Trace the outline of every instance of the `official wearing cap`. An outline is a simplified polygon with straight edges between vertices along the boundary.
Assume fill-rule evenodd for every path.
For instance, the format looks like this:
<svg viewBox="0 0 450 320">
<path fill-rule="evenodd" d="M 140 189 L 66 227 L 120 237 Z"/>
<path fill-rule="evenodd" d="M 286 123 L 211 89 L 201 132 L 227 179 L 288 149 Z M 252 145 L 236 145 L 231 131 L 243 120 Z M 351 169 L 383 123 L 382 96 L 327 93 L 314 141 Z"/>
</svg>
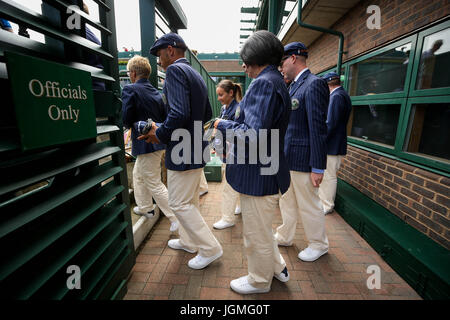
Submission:
<svg viewBox="0 0 450 320">
<path fill-rule="evenodd" d="M 347 150 L 347 137 L 346 128 L 352 108 L 351 100 L 347 92 L 342 88 L 339 75 L 334 72 L 330 72 L 322 77 L 327 81 L 330 93 L 330 100 L 328 109 L 327 122 L 327 164 L 322 183 L 319 188 L 319 195 L 323 205 L 323 209 L 325 214 L 331 213 L 334 209 L 334 202 L 336 193 L 337 181 L 337 172 L 339 169 L 341 161 Z"/>
<path fill-rule="evenodd" d="M 183 39 L 175 33 L 169 33 L 159 38 L 150 49 L 150 53 L 158 57 L 160 65 L 166 72 L 166 76 L 163 89 L 163 95 L 168 113 L 166 120 L 158 128 L 155 123 L 148 134 L 139 138 L 149 142 L 156 143 L 161 142 L 167 145 L 165 164 L 168 170 L 167 177 L 170 207 L 178 219 L 180 225 L 179 230 L 180 238 L 169 240 L 168 246 L 172 248 L 186 251 L 190 253 L 199 252 L 196 256 L 188 262 L 188 266 L 194 269 L 202 269 L 223 255 L 221 244 L 216 239 L 200 214 L 199 203 L 199 187 L 201 176 L 205 163 L 203 156 L 204 149 L 208 147 L 207 141 L 203 141 L 203 123 L 211 118 L 212 110 L 208 98 L 206 85 L 200 74 L 191 67 L 184 54 L 187 47 Z M 190 143 L 190 154 L 184 154 L 186 148 L 180 150 L 178 144 L 184 143 Z M 179 133 L 189 131 L 189 136 L 183 136 L 180 140 Z"/>
<path fill-rule="evenodd" d="M 328 241 L 325 231 L 325 220 L 318 192 L 318 187 L 322 180 L 326 164 L 326 157 L 327 153 L 326 142 L 327 133 L 326 118 L 329 99 L 329 93 L 326 81 L 312 74 L 307 67 L 306 62 L 308 55 L 306 46 L 299 42 L 291 42 L 284 47 L 284 55 L 281 62 L 281 69 L 285 79 L 292 80 L 289 91 L 292 104 L 292 109 L 290 119 L 285 138 L 285 154 L 290 168 L 291 182 L 289 189 L 280 199 L 280 209 L 283 220 L 283 224 L 277 228 L 276 237 L 279 245 L 291 246 L 294 238 L 298 216 L 300 214 L 308 242 L 308 247 L 299 253 L 298 258 L 304 261 L 313 261 L 328 252 Z"/>
<path fill-rule="evenodd" d="M 234 143 L 235 148 L 229 154 L 233 158 L 227 157 L 226 179 L 233 189 L 240 193 L 243 224 L 243 241 L 248 263 L 248 274 L 231 281 L 230 285 L 233 290 L 242 294 L 262 293 L 270 290 L 273 277 L 283 282 L 289 281 L 289 276 L 285 262 L 279 251 L 272 229 L 273 218 L 279 202 L 279 194 L 287 191 L 290 182 L 289 173 L 283 151 L 284 138 L 289 119 L 290 98 L 282 77 L 277 68 L 283 54 L 283 47 L 280 41 L 270 32 L 263 30 L 256 32 L 247 39 L 240 53 L 245 71 L 253 80 L 240 104 L 240 113 L 235 115 L 235 120 L 217 120 L 214 125 L 225 138 L 230 131 L 236 136 L 231 142 L 227 136 L 227 142 Z M 265 143 L 266 150 L 271 150 L 272 163 L 268 164 L 260 156 L 253 153 L 256 161 L 252 162 L 251 146 L 260 146 Z M 279 164 L 276 172 L 265 172 L 276 160 Z M 244 151 L 239 148 L 239 144 L 247 146 Z M 266 132 L 266 137 L 259 134 Z"/>
</svg>

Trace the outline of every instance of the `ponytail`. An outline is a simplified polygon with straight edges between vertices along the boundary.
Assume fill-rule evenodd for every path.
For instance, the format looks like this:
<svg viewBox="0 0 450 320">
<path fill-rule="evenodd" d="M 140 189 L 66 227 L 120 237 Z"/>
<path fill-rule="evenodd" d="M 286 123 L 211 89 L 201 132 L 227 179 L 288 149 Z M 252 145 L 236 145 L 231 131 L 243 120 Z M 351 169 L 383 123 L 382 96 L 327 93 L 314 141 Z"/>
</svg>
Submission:
<svg viewBox="0 0 450 320">
<path fill-rule="evenodd" d="M 220 81 L 217 87 L 219 87 L 225 90 L 225 92 L 229 93 L 231 89 L 232 91 L 233 89 L 233 98 L 238 102 L 240 102 L 242 99 L 242 88 L 240 84 L 232 82 L 231 80 L 225 79 L 221 81 Z"/>
<path fill-rule="evenodd" d="M 242 88 L 240 84 L 236 83 L 234 83 L 234 94 L 233 96 L 236 101 L 239 102 L 242 100 Z"/>
</svg>

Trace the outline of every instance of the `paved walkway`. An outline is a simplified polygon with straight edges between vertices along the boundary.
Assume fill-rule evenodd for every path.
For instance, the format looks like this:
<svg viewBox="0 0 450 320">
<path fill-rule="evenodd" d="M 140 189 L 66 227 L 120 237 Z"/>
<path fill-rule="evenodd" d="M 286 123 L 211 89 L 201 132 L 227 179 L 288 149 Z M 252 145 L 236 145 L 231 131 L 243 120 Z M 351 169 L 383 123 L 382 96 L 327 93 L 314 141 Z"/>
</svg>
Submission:
<svg viewBox="0 0 450 320">
<path fill-rule="evenodd" d="M 229 286 L 230 281 L 247 273 L 247 262 L 243 251 L 242 228 L 242 219 L 239 214 L 235 227 L 217 231 L 211 227 L 220 217 L 222 183 L 209 182 L 209 193 L 199 199 L 203 217 L 223 247 L 224 253 L 221 258 L 202 270 L 192 270 L 186 264 L 194 255 L 186 252 L 172 249 L 167 246 L 167 240 L 178 237 L 169 231 L 169 220 L 165 217 L 161 217 L 139 249 L 128 287 L 127 300 L 180 299 L 204 300 L 215 299 L 223 300 L 230 299 L 299 300 L 303 299 L 314 300 L 332 299 L 339 300 L 366 299 L 370 300 L 379 299 L 385 300 L 398 299 L 421 299 L 417 293 L 385 263 L 379 255 L 335 212 L 326 216 L 326 228 L 330 246 L 329 253 L 325 255 L 315 262 L 309 263 L 300 261 L 297 256 L 299 251 L 306 247 L 305 235 L 301 222 L 299 222 L 293 247 L 280 247 L 280 251 L 286 261 L 291 280 L 284 284 L 274 279 L 270 293 L 243 296 L 232 291 Z M 368 290 L 366 283 L 369 276 L 366 272 L 369 265 L 378 265 L 381 270 L 381 289 Z M 281 224 L 281 216 L 279 211 L 275 214 L 274 228 Z"/>
</svg>

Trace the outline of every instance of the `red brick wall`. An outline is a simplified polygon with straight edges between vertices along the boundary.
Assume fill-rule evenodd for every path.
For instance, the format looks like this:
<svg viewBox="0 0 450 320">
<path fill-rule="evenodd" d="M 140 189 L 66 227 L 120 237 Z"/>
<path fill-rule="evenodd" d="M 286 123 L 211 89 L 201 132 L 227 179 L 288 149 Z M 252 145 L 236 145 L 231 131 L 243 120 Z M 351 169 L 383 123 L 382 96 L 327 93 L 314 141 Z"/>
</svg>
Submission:
<svg viewBox="0 0 450 320">
<path fill-rule="evenodd" d="M 366 195 L 374 200 L 413 227 L 448 249 L 450 249 L 450 179 L 413 166 L 378 155 L 349 145 L 348 151 L 342 162 L 338 177 L 349 183 Z"/>
<path fill-rule="evenodd" d="M 425 26 L 450 14 L 450 1 L 446 0 L 428 0 L 424 1 L 410 0 L 369 0 L 361 2 L 353 8 L 334 25 L 330 27 L 343 33 L 345 38 L 344 43 L 344 49 L 347 53 L 343 55 L 343 63 L 355 56 L 380 46 L 405 34 Z M 312 72 L 317 73 L 337 65 L 338 37 L 327 34 L 326 33 L 309 46 L 309 52 L 308 65 Z M 371 30 L 367 28 L 366 23 L 371 14 L 366 13 L 368 5 L 379 5 L 381 13 L 381 29 L 375 29 Z"/>
</svg>

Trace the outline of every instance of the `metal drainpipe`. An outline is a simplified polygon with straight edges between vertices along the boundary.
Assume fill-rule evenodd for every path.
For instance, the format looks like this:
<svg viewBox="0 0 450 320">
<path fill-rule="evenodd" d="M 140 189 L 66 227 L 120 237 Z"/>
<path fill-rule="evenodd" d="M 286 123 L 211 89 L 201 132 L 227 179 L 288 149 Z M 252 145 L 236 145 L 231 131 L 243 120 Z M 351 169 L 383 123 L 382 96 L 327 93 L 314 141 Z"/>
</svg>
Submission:
<svg viewBox="0 0 450 320">
<path fill-rule="evenodd" d="M 342 60 L 343 50 L 344 36 L 341 32 L 330 29 L 328 29 L 321 27 L 307 24 L 302 22 L 301 18 L 302 8 L 302 0 L 298 0 L 298 7 L 297 24 L 302 27 L 318 31 L 327 33 L 338 36 L 339 38 L 339 50 L 338 55 L 337 70 L 336 70 L 339 76 L 341 75 L 341 70 Z"/>
</svg>

